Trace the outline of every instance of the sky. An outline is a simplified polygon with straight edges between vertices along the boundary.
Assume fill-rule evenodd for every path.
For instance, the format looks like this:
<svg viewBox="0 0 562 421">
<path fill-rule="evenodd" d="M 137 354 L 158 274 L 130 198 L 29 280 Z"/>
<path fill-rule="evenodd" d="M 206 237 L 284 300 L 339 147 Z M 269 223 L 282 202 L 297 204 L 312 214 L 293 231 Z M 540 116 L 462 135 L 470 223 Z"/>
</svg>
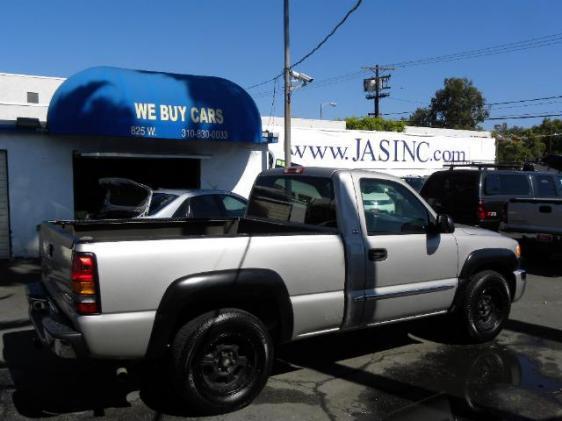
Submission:
<svg viewBox="0 0 562 421">
<path fill-rule="evenodd" d="M 101 65 L 189 74 L 213 75 L 227 78 L 246 88 L 280 74 L 283 67 L 283 0 L 134 0 L 99 0 L 90 2 L 75 0 L 4 0 L 2 10 L 0 72 L 67 77 L 88 67 Z M 331 119 L 365 115 L 373 110 L 373 102 L 364 98 L 361 69 L 365 66 L 394 63 L 489 47 L 561 33 L 562 1 L 554 0 L 364 0 L 359 8 L 324 46 L 296 69 L 316 78 L 309 86 L 295 91 L 293 97 L 293 117 L 318 118 L 321 104 L 335 101 L 336 107 L 324 106 L 324 117 Z M 562 95 L 562 42 L 545 47 L 450 62 L 413 66 L 392 71 L 390 97 L 381 101 L 382 113 L 406 112 L 429 103 L 431 97 L 447 77 L 467 77 L 481 90 L 488 102 L 500 102 Z M 290 49 L 293 62 L 311 50 L 358 0 L 290 0 Z M 496 116 L 562 112 L 562 98 L 555 100 L 530 102 L 491 107 L 491 115 Z M 274 101 L 273 82 L 250 90 L 262 115 L 283 115 L 282 81 L 278 82 Z M 507 120 L 507 124 L 525 126 L 540 123 L 540 119 Z M 323 80 L 355 73 L 354 77 L 346 77 L 329 84 Z M 502 121 L 488 121 L 483 126 L 488 129 Z"/>
</svg>

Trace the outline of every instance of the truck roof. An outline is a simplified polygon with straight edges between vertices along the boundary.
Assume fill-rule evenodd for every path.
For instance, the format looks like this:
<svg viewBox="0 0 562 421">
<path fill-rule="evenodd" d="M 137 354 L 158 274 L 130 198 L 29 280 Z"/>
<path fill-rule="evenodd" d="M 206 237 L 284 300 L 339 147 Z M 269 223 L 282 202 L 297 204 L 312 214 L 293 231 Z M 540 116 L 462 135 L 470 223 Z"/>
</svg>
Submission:
<svg viewBox="0 0 562 421">
<path fill-rule="evenodd" d="M 357 175 L 371 176 L 375 175 L 383 179 L 395 180 L 396 181 L 403 182 L 403 180 L 387 173 L 365 169 L 354 169 L 331 167 L 290 167 L 295 169 L 294 171 L 298 171 L 297 169 L 302 169 L 302 172 L 296 172 L 292 175 L 297 175 L 317 177 L 331 177 L 335 174 L 348 172 Z M 285 168 L 276 168 L 261 172 L 260 176 L 275 175 L 285 175 Z"/>
</svg>

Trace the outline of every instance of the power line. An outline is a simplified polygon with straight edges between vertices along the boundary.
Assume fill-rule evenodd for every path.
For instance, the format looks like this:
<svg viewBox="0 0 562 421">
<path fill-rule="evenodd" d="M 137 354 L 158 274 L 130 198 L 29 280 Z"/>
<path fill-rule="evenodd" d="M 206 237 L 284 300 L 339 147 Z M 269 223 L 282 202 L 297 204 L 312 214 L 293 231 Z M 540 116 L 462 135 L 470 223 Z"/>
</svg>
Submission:
<svg viewBox="0 0 562 421">
<path fill-rule="evenodd" d="M 562 98 L 562 95 L 558 95 L 554 96 L 545 97 L 526 99 L 516 100 L 497 102 L 487 104 L 489 105 L 496 105 L 511 104 L 528 102 L 539 101 L 545 100 L 558 99 Z"/>
<path fill-rule="evenodd" d="M 548 46 L 562 43 L 562 33 L 558 33 L 537 38 L 489 47 L 484 48 L 477 50 L 469 50 L 451 54 L 432 57 L 421 59 L 405 61 L 388 65 L 403 68 L 416 65 L 429 64 L 435 64 L 441 62 L 447 62 L 506 53 Z M 313 84 L 306 87 L 308 89 L 320 88 L 329 86 L 364 76 L 368 72 L 364 71 L 350 73 L 332 77 L 324 80 L 317 81 Z"/>
<path fill-rule="evenodd" d="M 514 42 L 473 50 L 467 50 L 455 53 L 399 62 L 390 65 L 396 67 L 403 68 L 426 64 L 435 64 L 443 62 L 459 61 L 460 60 L 502 54 L 536 48 L 541 48 L 562 43 L 562 33 L 558 33 L 536 38 Z M 344 82 L 361 77 L 369 73 L 366 71 L 360 71 L 334 76 L 323 80 L 315 81 L 315 83 L 306 87 L 308 89 L 321 88 Z M 275 77 L 246 88 L 247 89 L 252 89 L 272 82 L 281 75 Z"/>
<path fill-rule="evenodd" d="M 255 88 L 274 82 L 282 76 L 283 76 L 283 73 L 281 73 L 273 78 L 260 82 L 250 86 L 246 87 L 246 90 L 254 89 Z"/>
<path fill-rule="evenodd" d="M 403 102 L 420 104 L 424 105 L 428 102 L 425 101 L 413 100 L 408 99 L 400 98 L 394 96 L 390 96 L 389 99 L 398 101 Z"/>
<path fill-rule="evenodd" d="M 410 114 L 414 112 L 412 111 L 406 111 L 402 112 L 396 112 L 386 113 L 380 114 L 384 116 L 385 115 L 397 115 Z"/>
<path fill-rule="evenodd" d="M 308 53 L 303 56 L 303 57 L 292 64 L 291 69 L 299 65 L 311 56 L 323 46 L 347 20 L 353 12 L 354 12 L 358 9 L 362 2 L 362 0 L 358 0 L 355 4 L 344 16 L 328 34 Z"/>
<path fill-rule="evenodd" d="M 347 20 L 351 15 L 354 12 L 358 9 L 362 2 L 362 0 L 358 0 L 355 4 L 334 27 L 315 47 L 302 57 L 290 66 L 290 70 L 301 64 L 320 49 L 336 32 Z M 246 88 L 248 90 L 274 82 L 278 79 L 283 76 L 284 72 L 282 71 L 277 75 L 270 79 L 257 83 Z"/>
<path fill-rule="evenodd" d="M 272 100 L 270 111 L 270 115 L 269 126 L 272 126 L 273 124 L 274 115 L 275 111 L 275 106 L 277 94 L 277 90 L 278 80 L 276 80 L 274 84 L 274 86 Z"/>
<path fill-rule="evenodd" d="M 468 58 L 473 58 L 501 54 L 535 48 L 558 44 L 562 42 L 562 33 L 558 33 L 541 37 L 488 47 L 479 49 L 467 50 L 455 53 L 399 62 L 390 65 L 401 68 L 426 64 L 433 64 L 443 62 L 447 62 L 460 60 Z"/>
<path fill-rule="evenodd" d="M 562 116 L 562 111 L 553 111 L 553 112 L 541 114 L 529 114 L 501 116 L 491 117 L 486 118 L 486 120 L 502 120 L 519 119 L 542 118 L 554 117 L 558 117 Z"/>
<path fill-rule="evenodd" d="M 486 106 L 491 106 L 507 104 L 521 104 L 519 105 L 508 106 L 502 107 L 492 107 L 498 110 L 516 108 L 522 108 L 527 107 L 544 105 L 557 104 L 562 103 L 562 101 L 550 101 L 548 100 L 558 99 L 562 98 L 562 95 L 552 96 L 535 98 L 515 100 L 487 103 Z M 389 99 L 393 99 L 398 101 L 414 103 L 425 104 L 425 103 L 421 101 L 411 100 L 393 97 L 389 97 Z M 406 111 L 387 113 L 382 115 L 395 115 L 406 114 L 415 112 L 415 110 L 410 111 Z M 528 104 L 529 102 L 533 102 L 532 104 Z"/>
<path fill-rule="evenodd" d="M 542 101 L 540 102 L 528 103 L 524 103 L 513 105 L 494 107 L 492 108 L 495 110 L 500 110 L 517 108 L 521 108 L 534 107 L 547 105 L 556 104 L 562 104 L 562 101 Z"/>
</svg>

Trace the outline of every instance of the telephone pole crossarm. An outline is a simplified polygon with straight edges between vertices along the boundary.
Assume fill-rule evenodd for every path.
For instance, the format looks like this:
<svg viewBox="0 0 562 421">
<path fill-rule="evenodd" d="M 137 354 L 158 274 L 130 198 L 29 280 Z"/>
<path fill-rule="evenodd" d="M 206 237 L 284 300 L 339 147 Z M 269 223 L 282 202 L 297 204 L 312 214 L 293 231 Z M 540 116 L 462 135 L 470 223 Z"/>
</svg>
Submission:
<svg viewBox="0 0 562 421">
<path fill-rule="evenodd" d="M 387 72 L 395 69 L 390 66 L 384 66 L 376 65 L 372 66 L 364 67 L 364 69 L 372 71 L 375 74 L 373 78 L 364 79 L 364 90 L 366 93 L 366 98 L 370 100 L 374 99 L 374 117 L 380 117 L 380 99 L 390 96 L 389 92 L 383 92 L 390 89 L 389 82 L 391 75 L 389 74 L 381 74 L 381 72 Z"/>
</svg>

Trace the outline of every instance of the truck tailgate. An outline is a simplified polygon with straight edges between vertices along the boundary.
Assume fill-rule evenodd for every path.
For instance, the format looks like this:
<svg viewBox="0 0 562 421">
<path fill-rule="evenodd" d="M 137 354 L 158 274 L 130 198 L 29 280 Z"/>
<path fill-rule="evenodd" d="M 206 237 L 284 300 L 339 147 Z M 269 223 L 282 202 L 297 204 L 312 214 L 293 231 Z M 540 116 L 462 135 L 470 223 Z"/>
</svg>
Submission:
<svg viewBox="0 0 562 421">
<path fill-rule="evenodd" d="M 41 280 L 50 296 L 55 302 L 60 310 L 73 321 L 76 315 L 74 308 L 73 301 L 71 277 L 71 270 L 74 238 L 72 233 L 64 229 L 64 227 L 50 222 L 45 222 L 40 227 Z"/>
<path fill-rule="evenodd" d="M 507 211 L 507 222 L 504 229 L 506 231 L 528 233 L 539 233 L 562 234 L 562 199 L 544 199 L 517 198 L 509 200 Z"/>
</svg>

